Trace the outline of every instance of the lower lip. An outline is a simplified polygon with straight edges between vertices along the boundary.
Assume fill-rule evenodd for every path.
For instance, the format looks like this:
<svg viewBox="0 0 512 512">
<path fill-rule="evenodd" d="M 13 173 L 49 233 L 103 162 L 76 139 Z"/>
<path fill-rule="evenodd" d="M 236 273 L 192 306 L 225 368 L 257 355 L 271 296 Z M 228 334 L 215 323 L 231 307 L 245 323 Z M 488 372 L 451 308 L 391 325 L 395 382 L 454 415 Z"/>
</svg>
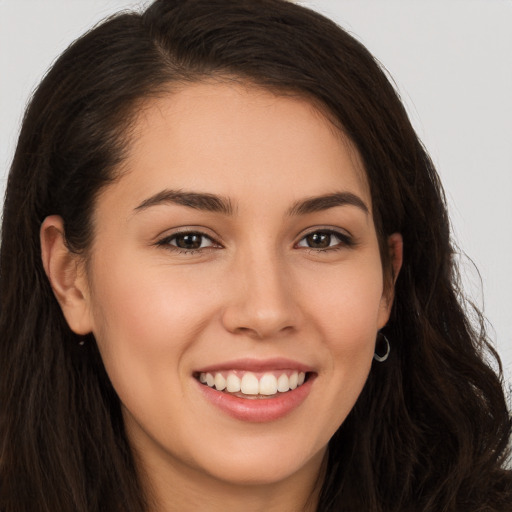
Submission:
<svg viewBox="0 0 512 512">
<path fill-rule="evenodd" d="M 201 383 L 197 382 L 204 397 L 211 403 L 232 417 L 239 420 L 248 422 L 259 423 L 274 421 L 284 417 L 299 407 L 304 401 L 311 391 L 314 375 L 310 375 L 307 381 L 303 384 L 295 389 L 279 395 L 274 398 L 261 398 L 245 399 L 226 393 L 219 391 Z"/>
</svg>

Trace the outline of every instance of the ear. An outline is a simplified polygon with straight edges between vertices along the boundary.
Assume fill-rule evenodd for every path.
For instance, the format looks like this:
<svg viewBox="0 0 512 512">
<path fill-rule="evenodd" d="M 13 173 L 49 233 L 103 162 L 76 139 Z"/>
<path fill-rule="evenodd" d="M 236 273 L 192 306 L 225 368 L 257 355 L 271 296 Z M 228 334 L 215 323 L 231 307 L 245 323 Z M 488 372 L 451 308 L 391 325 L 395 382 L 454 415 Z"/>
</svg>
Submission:
<svg viewBox="0 0 512 512">
<path fill-rule="evenodd" d="M 393 273 L 393 288 L 395 284 L 403 262 L 403 239 L 401 233 L 394 233 L 388 237 L 388 247 L 392 265 Z"/>
<path fill-rule="evenodd" d="M 381 299 L 379 317 L 378 328 L 380 329 L 385 326 L 389 318 L 394 298 L 394 290 L 395 284 L 402 266 L 403 258 L 403 239 L 401 233 L 394 233 L 388 237 L 388 246 L 389 256 L 391 261 L 392 275 L 389 281 L 385 278 L 385 288 Z"/>
<path fill-rule="evenodd" d="M 80 256 L 70 251 L 66 243 L 64 227 L 64 222 L 60 216 L 54 215 L 48 217 L 43 221 L 40 232 L 40 240 L 43 266 L 56 298 L 59 303 L 66 320 L 72 331 L 81 336 L 92 332 L 92 325 L 88 297 L 89 296 L 83 261 Z"/>
</svg>

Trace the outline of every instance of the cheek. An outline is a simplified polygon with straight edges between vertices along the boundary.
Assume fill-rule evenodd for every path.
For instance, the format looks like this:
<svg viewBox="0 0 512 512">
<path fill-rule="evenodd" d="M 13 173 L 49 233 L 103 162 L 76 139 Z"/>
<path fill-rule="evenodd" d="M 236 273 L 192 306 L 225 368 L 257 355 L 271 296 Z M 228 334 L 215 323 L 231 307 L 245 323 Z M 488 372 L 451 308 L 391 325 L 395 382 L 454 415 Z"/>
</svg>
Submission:
<svg viewBox="0 0 512 512">
<path fill-rule="evenodd" d="M 313 282 L 309 283 L 310 297 L 308 308 L 312 317 L 317 318 L 322 330 L 323 337 L 334 351 L 352 351 L 356 353 L 369 344 L 373 344 L 382 310 L 383 279 L 379 258 L 369 258 L 365 264 L 341 265 L 337 268 L 324 272 L 316 272 Z"/>
<path fill-rule="evenodd" d="M 311 430 L 320 433 L 316 444 L 326 443 L 345 420 L 356 402 L 367 380 L 373 360 L 375 338 L 381 309 L 382 285 L 382 274 L 379 257 L 375 256 L 362 265 L 360 259 L 357 264 L 345 264 L 325 272 L 317 272 L 308 284 L 309 298 L 307 309 L 309 325 L 314 325 L 320 334 L 322 342 L 318 349 L 318 353 L 322 360 L 326 362 L 318 376 L 318 386 L 321 391 L 317 397 L 318 416 L 311 418 Z"/>
<path fill-rule="evenodd" d="M 204 318 L 211 315 L 211 300 L 185 271 L 179 273 L 166 271 L 161 265 L 151 265 L 132 256 L 123 259 L 118 256 L 115 261 L 106 259 L 95 269 L 93 292 L 93 313 L 94 333 L 108 374 L 119 395 L 123 397 L 135 394 L 149 397 L 158 396 L 158 390 L 165 382 L 167 387 L 170 382 L 178 385 L 178 380 L 186 375 L 180 371 L 180 363 L 189 346 L 194 342 L 205 323 Z"/>
<path fill-rule="evenodd" d="M 212 315 L 211 299 L 185 271 L 178 273 L 169 271 L 161 265 L 151 265 L 132 256 L 124 260 L 117 255 L 116 260 L 99 260 L 103 262 L 94 272 L 93 301 L 94 334 L 108 375 L 126 411 L 134 415 L 136 423 L 144 423 L 144 418 L 148 415 L 156 432 L 161 424 L 176 429 L 181 426 L 174 421 L 185 414 L 181 402 L 172 399 L 176 392 L 190 376 L 183 363 L 189 348 L 195 341 L 205 324 L 204 318 Z"/>
<path fill-rule="evenodd" d="M 169 348 L 169 340 L 185 340 L 193 335 L 201 323 L 200 316 L 205 313 L 211 301 L 204 292 L 204 287 L 185 270 L 181 272 L 170 272 L 158 264 L 150 264 L 146 261 L 138 261 L 134 256 L 106 263 L 95 272 L 93 303 L 93 314 L 97 332 L 99 338 L 110 345 L 115 346 L 123 340 L 123 345 L 130 344 L 145 349 Z"/>
<path fill-rule="evenodd" d="M 317 285 L 309 303 L 309 311 L 312 318 L 316 318 L 316 325 L 320 330 L 326 357 L 330 362 L 324 374 L 329 381 L 329 388 L 335 398 L 331 398 L 340 408 L 331 408 L 333 425 L 339 425 L 344 419 L 357 399 L 367 379 L 372 364 L 376 334 L 381 316 L 383 285 L 379 253 L 364 264 L 340 266 L 337 272 L 317 273 L 316 278 Z"/>
</svg>

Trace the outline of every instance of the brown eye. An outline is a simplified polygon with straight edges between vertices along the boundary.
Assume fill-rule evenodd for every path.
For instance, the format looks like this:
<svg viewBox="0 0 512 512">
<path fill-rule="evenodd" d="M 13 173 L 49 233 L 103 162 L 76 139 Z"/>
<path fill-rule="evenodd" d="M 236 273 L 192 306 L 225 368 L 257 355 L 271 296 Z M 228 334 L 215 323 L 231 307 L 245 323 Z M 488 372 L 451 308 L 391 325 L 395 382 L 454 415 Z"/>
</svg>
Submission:
<svg viewBox="0 0 512 512">
<path fill-rule="evenodd" d="M 330 233 L 320 232 L 315 232 L 305 237 L 306 242 L 309 248 L 314 248 L 321 249 L 329 247 L 331 244 L 332 235 Z"/>
<path fill-rule="evenodd" d="M 198 234 L 186 234 L 182 235 L 175 236 L 175 242 L 177 247 L 184 249 L 197 249 L 201 247 L 203 236 Z"/>
<path fill-rule="evenodd" d="M 315 231 L 310 233 L 301 239 L 296 247 L 300 247 L 319 250 L 328 250 L 352 246 L 353 244 L 352 239 L 347 235 L 333 231 L 321 230 L 323 231 Z"/>
<path fill-rule="evenodd" d="M 158 245 L 165 245 L 186 251 L 192 251 L 210 247 L 215 245 L 211 238 L 201 233 L 195 232 L 185 232 L 176 234 L 161 241 Z"/>
</svg>

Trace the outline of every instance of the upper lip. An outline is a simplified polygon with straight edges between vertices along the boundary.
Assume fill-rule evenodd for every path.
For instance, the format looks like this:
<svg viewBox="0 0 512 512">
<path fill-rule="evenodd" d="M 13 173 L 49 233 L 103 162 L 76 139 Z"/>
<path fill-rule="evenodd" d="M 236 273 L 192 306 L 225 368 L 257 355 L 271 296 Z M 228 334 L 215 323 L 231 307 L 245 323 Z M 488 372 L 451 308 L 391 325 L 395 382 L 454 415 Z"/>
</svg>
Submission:
<svg viewBox="0 0 512 512">
<path fill-rule="evenodd" d="M 291 359 L 284 358 L 278 357 L 280 358 L 262 359 L 257 359 L 249 358 L 239 359 L 221 362 L 197 369 L 196 373 L 205 373 L 219 371 L 239 370 L 253 372 L 260 372 L 289 369 L 300 371 L 305 373 L 314 371 L 314 369 L 308 365 Z"/>
</svg>

